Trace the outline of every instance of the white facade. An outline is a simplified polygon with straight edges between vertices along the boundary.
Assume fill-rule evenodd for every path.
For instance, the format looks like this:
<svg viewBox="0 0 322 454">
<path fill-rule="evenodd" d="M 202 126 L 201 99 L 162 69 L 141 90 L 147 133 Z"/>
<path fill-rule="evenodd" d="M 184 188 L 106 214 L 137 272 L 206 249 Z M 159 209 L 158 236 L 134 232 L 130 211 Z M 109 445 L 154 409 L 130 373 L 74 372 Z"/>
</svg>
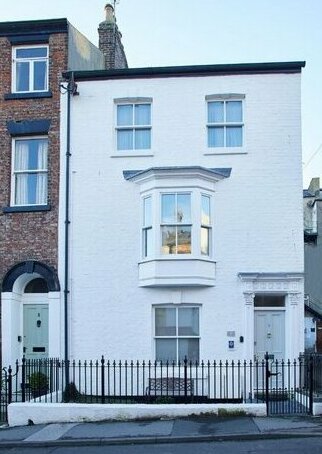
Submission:
<svg viewBox="0 0 322 454">
<path fill-rule="evenodd" d="M 174 335 L 176 346 L 181 352 L 198 350 L 199 359 L 251 359 L 269 347 L 276 357 L 295 358 L 304 348 L 303 267 L 303 249 L 301 148 L 300 72 L 256 73 L 213 74 L 176 77 L 140 77 L 77 81 L 79 95 L 71 98 L 71 178 L 69 268 L 69 341 L 70 357 L 78 359 L 94 359 L 103 354 L 109 359 L 155 359 L 168 348 L 165 342 L 157 345 L 158 336 L 171 342 L 171 328 L 156 327 L 155 308 L 175 308 L 177 330 Z M 162 245 L 161 194 L 188 194 L 191 213 L 186 231 L 191 232 L 190 253 L 165 254 Z M 207 102 L 218 101 L 239 100 L 242 104 L 242 146 L 207 147 Z M 150 132 L 151 148 L 124 150 L 117 150 L 117 105 L 139 103 L 151 104 Z M 61 154 L 59 274 L 60 283 L 64 281 L 64 258 L 65 142 Z M 210 199 L 209 254 L 200 252 L 200 198 L 203 194 Z M 151 234 L 148 257 L 144 257 L 144 240 L 143 199 L 151 196 Z M 195 326 L 181 330 L 188 339 L 181 344 L 179 328 L 181 317 L 193 317 Z M 66 137 L 66 99 L 62 98 L 62 137 Z M 183 315 L 179 308 L 196 309 Z M 63 296 L 59 313 L 63 314 Z"/>
</svg>

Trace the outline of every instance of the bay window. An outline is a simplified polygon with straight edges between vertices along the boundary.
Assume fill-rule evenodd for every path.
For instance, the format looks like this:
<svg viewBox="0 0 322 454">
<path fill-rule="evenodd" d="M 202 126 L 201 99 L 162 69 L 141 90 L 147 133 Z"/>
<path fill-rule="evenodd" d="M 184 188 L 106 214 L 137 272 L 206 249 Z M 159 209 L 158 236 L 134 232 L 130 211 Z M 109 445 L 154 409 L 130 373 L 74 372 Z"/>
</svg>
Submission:
<svg viewBox="0 0 322 454">
<path fill-rule="evenodd" d="M 198 166 L 178 167 L 154 167 L 143 170 L 123 170 L 124 180 L 140 185 L 141 201 L 141 242 L 139 265 L 139 287 L 214 286 L 216 278 L 216 265 L 214 253 L 214 204 L 215 184 L 220 181 L 230 176 L 231 168 L 225 168 L 211 169 Z"/>
</svg>

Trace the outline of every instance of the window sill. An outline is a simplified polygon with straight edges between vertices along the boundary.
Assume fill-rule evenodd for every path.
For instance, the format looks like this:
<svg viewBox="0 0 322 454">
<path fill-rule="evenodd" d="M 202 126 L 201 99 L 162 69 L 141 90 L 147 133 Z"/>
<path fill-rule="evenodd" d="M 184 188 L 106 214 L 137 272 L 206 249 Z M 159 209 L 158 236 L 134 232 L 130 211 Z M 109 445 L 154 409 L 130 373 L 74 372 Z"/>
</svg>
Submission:
<svg viewBox="0 0 322 454">
<path fill-rule="evenodd" d="M 243 148 L 236 147 L 224 148 L 220 147 L 216 148 L 215 147 L 213 148 L 209 148 L 202 154 L 207 155 L 232 155 L 243 154 L 247 154 L 247 151 Z"/>
<path fill-rule="evenodd" d="M 121 153 L 111 155 L 110 157 L 113 158 L 120 158 L 139 157 L 154 157 L 154 154 L 149 150 L 146 152 L 135 152 L 131 153 L 130 151 L 126 151 L 125 153 L 119 152 Z"/>
<path fill-rule="evenodd" d="M 26 99 L 45 98 L 51 98 L 52 96 L 52 92 L 50 91 L 46 91 L 42 92 L 34 92 L 14 93 L 8 93 L 4 95 L 4 99 L 7 100 L 22 99 Z"/>
<path fill-rule="evenodd" d="M 200 287 L 209 287 L 215 285 L 216 269 L 216 262 L 209 259 L 195 258 L 189 257 L 184 259 L 168 258 L 155 259 L 139 262 L 139 287 L 175 287 L 179 286 Z"/>
<path fill-rule="evenodd" d="M 49 205 L 31 205 L 27 206 L 15 206 L 5 207 L 2 209 L 3 213 L 7 213 L 26 212 L 32 212 L 49 211 L 51 210 L 51 206 Z"/>
</svg>

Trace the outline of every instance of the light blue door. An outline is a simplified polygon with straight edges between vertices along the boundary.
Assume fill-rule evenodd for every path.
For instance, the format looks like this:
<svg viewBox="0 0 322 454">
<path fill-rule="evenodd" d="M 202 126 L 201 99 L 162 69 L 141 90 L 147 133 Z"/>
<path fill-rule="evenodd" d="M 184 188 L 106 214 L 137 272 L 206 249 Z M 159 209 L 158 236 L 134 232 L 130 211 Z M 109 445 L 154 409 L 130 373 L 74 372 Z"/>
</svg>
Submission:
<svg viewBox="0 0 322 454">
<path fill-rule="evenodd" d="M 48 304 L 26 305 L 23 306 L 23 321 L 24 339 L 23 348 L 24 354 L 27 359 L 40 359 L 48 357 Z"/>
</svg>

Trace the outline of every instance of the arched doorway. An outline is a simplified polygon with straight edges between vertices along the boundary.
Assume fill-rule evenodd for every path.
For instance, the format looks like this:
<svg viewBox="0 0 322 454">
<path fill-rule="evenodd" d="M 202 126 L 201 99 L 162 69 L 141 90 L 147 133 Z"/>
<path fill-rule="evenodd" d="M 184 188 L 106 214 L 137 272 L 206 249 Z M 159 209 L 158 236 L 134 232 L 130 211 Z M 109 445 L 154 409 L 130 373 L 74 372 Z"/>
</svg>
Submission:
<svg viewBox="0 0 322 454">
<path fill-rule="evenodd" d="M 37 261 L 26 261 L 18 264 L 11 268 L 5 276 L 2 286 L 2 344 L 3 364 L 12 364 L 23 355 L 29 359 L 37 359 L 61 355 L 61 336 L 60 329 L 61 325 L 60 294 L 60 288 L 57 273 L 52 267 Z"/>
</svg>

